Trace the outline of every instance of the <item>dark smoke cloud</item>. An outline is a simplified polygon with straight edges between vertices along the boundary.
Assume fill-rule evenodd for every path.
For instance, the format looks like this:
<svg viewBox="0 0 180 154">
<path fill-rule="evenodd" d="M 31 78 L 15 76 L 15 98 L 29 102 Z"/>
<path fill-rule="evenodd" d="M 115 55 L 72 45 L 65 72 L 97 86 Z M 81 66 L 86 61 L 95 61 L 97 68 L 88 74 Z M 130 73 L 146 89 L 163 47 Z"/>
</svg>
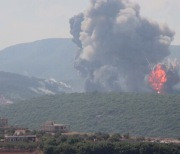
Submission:
<svg viewBox="0 0 180 154">
<path fill-rule="evenodd" d="M 73 41 L 78 45 L 79 49 L 75 62 L 75 67 L 86 80 L 85 87 L 85 91 L 145 91 L 148 87 L 145 82 L 145 77 L 149 72 L 149 64 L 156 64 L 162 61 L 165 57 L 169 55 L 169 46 L 173 40 L 174 32 L 169 29 L 166 25 L 160 25 L 156 22 L 149 19 L 145 18 L 140 15 L 140 6 L 127 0 L 90 0 L 90 7 L 85 12 L 75 16 L 70 19 L 71 34 L 73 35 Z"/>
<path fill-rule="evenodd" d="M 70 20 L 70 27 L 71 31 L 69 32 L 73 35 L 74 39 L 73 37 L 73 42 L 77 44 L 80 48 L 82 48 L 82 44 L 80 40 L 79 40 L 81 28 L 81 24 L 84 19 L 84 17 L 83 13 L 78 14 L 80 15 L 75 16 L 71 19 Z"/>
</svg>

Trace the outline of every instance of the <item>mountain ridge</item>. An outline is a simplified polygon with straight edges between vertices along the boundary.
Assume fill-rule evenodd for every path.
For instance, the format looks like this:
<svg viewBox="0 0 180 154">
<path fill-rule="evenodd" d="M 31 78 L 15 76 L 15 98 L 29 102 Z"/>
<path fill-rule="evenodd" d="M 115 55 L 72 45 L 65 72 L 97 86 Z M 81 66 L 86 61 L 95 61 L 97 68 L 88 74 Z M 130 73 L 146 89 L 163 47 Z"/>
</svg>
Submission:
<svg viewBox="0 0 180 154">
<path fill-rule="evenodd" d="M 63 80 L 71 77 L 73 72 L 74 77 L 74 79 L 77 74 L 74 71 L 73 67 L 73 63 L 76 52 L 76 47 L 69 39 L 63 38 L 65 39 L 57 38 L 50 38 L 52 39 L 47 39 L 35 41 L 34 42 L 24 43 L 19 44 L 8 47 L 0 51 L 0 70 L 10 72 L 26 75 L 44 78 L 48 78 L 52 77 L 57 79 L 58 80 Z M 69 69 L 71 70 L 67 72 L 65 72 L 62 68 L 62 64 Z M 47 71 L 51 72 L 47 74 L 46 73 Z M 59 74 L 56 73 L 57 70 Z M 49 76 L 49 74 L 51 75 L 53 76 Z"/>
</svg>

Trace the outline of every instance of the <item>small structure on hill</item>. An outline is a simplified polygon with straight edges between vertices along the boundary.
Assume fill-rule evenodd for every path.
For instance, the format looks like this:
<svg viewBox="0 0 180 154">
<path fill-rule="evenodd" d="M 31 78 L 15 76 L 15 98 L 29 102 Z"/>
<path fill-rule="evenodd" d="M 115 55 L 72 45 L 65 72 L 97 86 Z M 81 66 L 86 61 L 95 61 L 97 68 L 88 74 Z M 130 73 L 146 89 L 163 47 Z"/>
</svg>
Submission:
<svg viewBox="0 0 180 154">
<path fill-rule="evenodd" d="M 70 126 L 66 124 L 57 124 L 52 121 L 46 121 L 48 122 L 44 122 L 46 123 L 42 125 L 41 126 L 40 130 L 48 133 L 57 133 L 55 132 L 65 133 L 69 132 L 70 128 Z"/>
<path fill-rule="evenodd" d="M 8 119 L 6 118 L 0 118 L 0 128 L 7 128 L 8 126 Z"/>
</svg>

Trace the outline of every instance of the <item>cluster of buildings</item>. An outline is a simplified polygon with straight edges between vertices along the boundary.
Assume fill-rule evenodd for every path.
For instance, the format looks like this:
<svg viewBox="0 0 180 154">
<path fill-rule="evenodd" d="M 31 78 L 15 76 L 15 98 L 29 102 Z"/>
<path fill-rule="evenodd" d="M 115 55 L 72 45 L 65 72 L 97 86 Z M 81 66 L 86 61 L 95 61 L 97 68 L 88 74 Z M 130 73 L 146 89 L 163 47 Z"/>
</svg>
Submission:
<svg viewBox="0 0 180 154">
<path fill-rule="evenodd" d="M 0 129 L 3 129 L 4 131 L 4 142 L 26 142 L 24 141 L 32 142 L 36 142 L 37 140 L 37 136 L 35 135 L 30 135 L 29 130 L 24 128 L 21 128 L 13 127 L 15 130 L 13 135 L 6 135 L 8 134 L 7 131 L 10 127 L 8 125 L 8 119 L 6 118 L 0 118 Z M 41 125 L 40 131 L 47 132 L 45 133 L 55 134 L 56 132 L 65 133 L 69 132 L 70 131 L 70 127 L 69 125 L 61 124 L 57 124 L 52 121 L 48 121 Z"/>
</svg>

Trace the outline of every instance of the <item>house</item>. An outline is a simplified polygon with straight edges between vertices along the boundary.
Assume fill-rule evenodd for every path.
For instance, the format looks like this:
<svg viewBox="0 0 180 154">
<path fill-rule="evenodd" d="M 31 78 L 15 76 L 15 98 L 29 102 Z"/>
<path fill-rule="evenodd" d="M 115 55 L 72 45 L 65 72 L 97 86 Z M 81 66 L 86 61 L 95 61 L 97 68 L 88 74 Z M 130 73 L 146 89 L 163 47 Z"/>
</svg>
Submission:
<svg viewBox="0 0 180 154">
<path fill-rule="evenodd" d="M 14 134 L 12 135 L 5 135 L 4 138 L 5 142 L 25 142 L 23 141 L 30 142 L 36 142 L 37 140 L 37 139 L 36 135 L 28 135 L 26 134 L 28 130 L 29 129 L 22 128 L 20 129 L 15 130 Z"/>
<path fill-rule="evenodd" d="M 65 124 L 57 124 L 52 121 L 48 121 L 46 122 L 44 123 L 46 124 L 41 125 L 41 131 L 52 133 L 61 132 L 61 133 L 65 133 L 69 132 L 70 128 L 70 126 Z"/>
</svg>

